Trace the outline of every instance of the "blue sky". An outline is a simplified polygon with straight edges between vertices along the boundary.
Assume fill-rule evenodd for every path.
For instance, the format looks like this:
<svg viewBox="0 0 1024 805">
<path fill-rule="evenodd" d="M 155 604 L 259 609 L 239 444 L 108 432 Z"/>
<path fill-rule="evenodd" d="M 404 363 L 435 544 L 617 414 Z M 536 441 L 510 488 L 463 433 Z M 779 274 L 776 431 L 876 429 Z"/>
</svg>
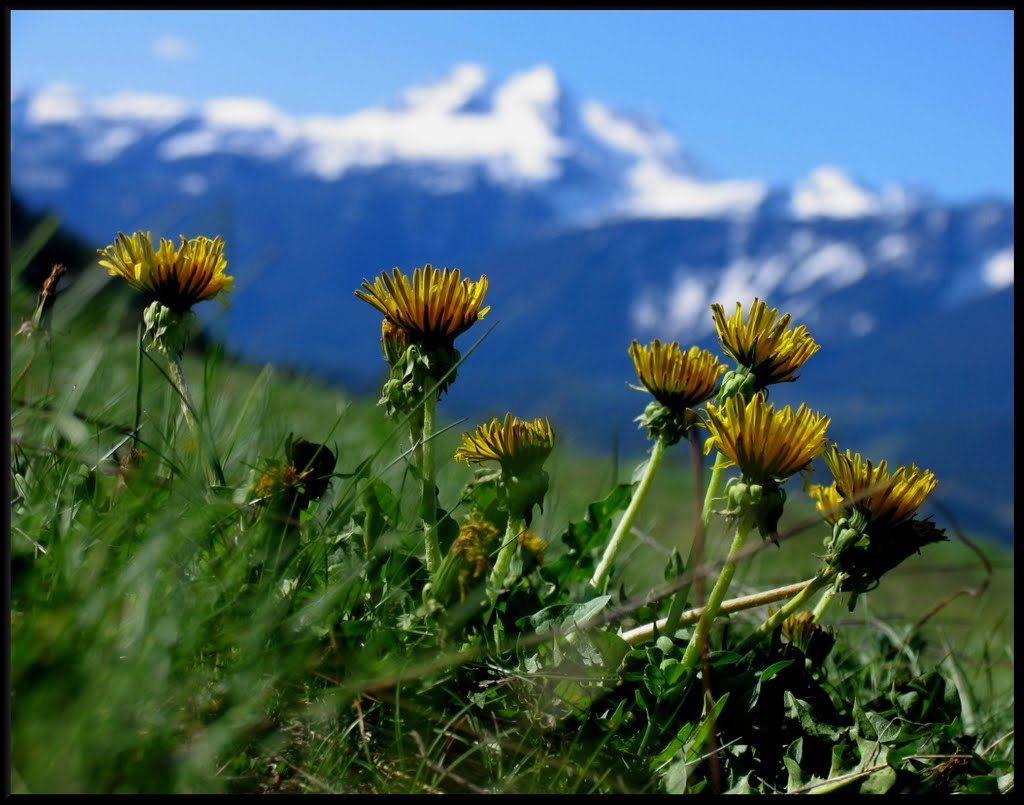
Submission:
<svg viewBox="0 0 1024 805">
<path fill-rule="evenodd" d="M 717 178 L 755 177 L 773 184 L 791 184 L 823 164 L 839 164 L 857 180 L 878 188 L 890 181 L 925 186 L 947 201 L 970 200 L 989 193 L 1013 198 L 1013 11 L 998 11 L 439 11 L 267 11 L 10 11 L 12 91 L 58 81 L 71 83 L 88 98 L 126 90 L 174 95 L 193 103 L 226 96 L 260 96 L 291 115 L 342 115 L 395 101 L 408 87 L 440 78 L 461 62 L 479 62 L 496 81 L 539 64 L 549 64 L 577 97 L 658 117 Z"/>
</svg>

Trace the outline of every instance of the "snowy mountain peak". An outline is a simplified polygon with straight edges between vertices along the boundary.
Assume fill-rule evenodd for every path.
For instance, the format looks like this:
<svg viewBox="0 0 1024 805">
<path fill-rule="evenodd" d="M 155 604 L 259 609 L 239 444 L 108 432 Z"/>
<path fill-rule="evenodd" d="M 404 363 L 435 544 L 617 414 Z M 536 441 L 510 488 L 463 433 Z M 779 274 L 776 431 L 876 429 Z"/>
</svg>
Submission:
<svg viewBox="0 0 1024 805">
<path fill-rule="evenodd" d="M 670 132 L 648 120 L 616 112 L 604 104 L 596 101 L 589 101 L 582 105 L 582 118 L 591 134 L 611 146 L 642 159 L 668 160 L 676 155 L 679 149 L 678 141 Z"/>
<path fill-rule="evenodd" d="M 480 65 L 473 63 L 463 63 L 455 66 L 447 76 L 435 82 L 411 87 L 402 94 L 404 105 L 407 109 L 416 109 L 433 110 L 440 114 L 451 114 L 463 110 L 478 94 L 486 85 L 488 78 L 486 70 Z"/>
<path fill-rule="evenodd" d="M 840 168 L 834 165 L 824 165 L 814 170 L 809 177 L 796 183 L 791 193 L 790 201 L 792 214 L 799 219 L 808 219 L 817 217 L 854 218 L 878 214 L 881 208 L 881 203 L 878 197 L 858 185 Z"/>
<path fill-rule="evenodd" d="M 769 197 L 780 200 L 783 213 L 801 221 L 819 217 L 849 219 L 908 210 L 913 202 L 899 187 L 876 193 L 861 187 L 836 166 L 824 165 L 788 191 L 770 193 L 766 184 L 758 179 L 710 178 L 683 148 L 675 134 L 659 122 L 591 99 L 577 100 L 549 64 L 538 64 L 494 82 L 482 64 L 458 62 L 442 77 L 405 89 L 396 103 L 373 106 L 345 115 L 292 116 L 263 98 L 225 97 L 207 100 L 196 110 L 174 97 L 130 93 L 94 100 L 85 99 L 69 84 L 54 84 L 12 99 L 12 156 L 24 181 L 56 185 L 60 176 L 49 147 L 21 148 L 23 134 L 71 127 L 72 135 L 60 144 L 68 160 L 80 157 L 95 165 L 112 161 L 133 147 L 149 147 L 160 161 L 189 163 L 220 154 L 279 161 L 294 173 L 334 183 L 350 172 L 398 166 L 421 188 L 439 194 L 461 192 L 480 179 L 505 188 L 540 193 L 564 221 L 591 224 L 613 218 L 664 218 L 745 217 L 755 213 Z M 181 169 L 194 172 L 199 167 L 184 163 Z"/>
</svg>

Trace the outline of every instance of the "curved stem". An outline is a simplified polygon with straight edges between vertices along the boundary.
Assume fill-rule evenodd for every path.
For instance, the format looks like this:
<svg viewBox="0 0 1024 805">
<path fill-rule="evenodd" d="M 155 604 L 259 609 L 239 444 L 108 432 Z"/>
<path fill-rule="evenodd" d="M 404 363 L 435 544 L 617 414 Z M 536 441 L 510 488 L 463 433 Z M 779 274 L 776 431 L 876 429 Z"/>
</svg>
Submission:
<svg viewBox="0 0 1024 805">
<path fill-rule="evenodd" d="M 835 579 L 837 571 L 833 568 L 827 567 L 821 569 L 803 591 L 790 600 L 784 606 L 774 613 L 740 644 L 737 650 L 742 653 L 748 650 L 761 638 L 772 633 L 788 617 L 799 610 L 824 586 Z"/>
<path fill-rule="evenodd" d="M 704 499 L 700 522 L 700 531 L 694 536 L 686 563 L 685 568 L 690 570 L 700 564 L 713 510 L 713 500 L 718 496 L 721 489 L 725 466 L 725 457 L 718 451 Z M 666 622 L 666 634 L 672 635 L 680 624 L 679 621 L 693 585 L 691 581 L 677 591 L 670 606 L 670 610 Z M 699 451 L 699 446 L 693 441 L 694 448 Z"/>
<path fill-rule="evenodd" d="M 511 560 L 515 553 L 520 532 L 525 529 L 525 521 L 521 518 L 516 518 L 509 515 L 505 535 L 490 576 L 490 587 L 494 590 L 500 589 L 505 585 Z"/>
<path fill-rule="evenodd" d="M 683 572 L 690 572 L 702 562 L 707 531 L 707 524 L 705 520 L 705 512 L 709 511 L 709 501 L 706 497 L 700 518 L 695 522 L 695 530 Z M 671 602 L 669 612 L 662 627 L 669 636 L 674 634 L 679 625 L 692 586 L 695 580 L 692 579 L 677 591 Z M 687 430 L 693 463 L 696 492 L 699 498 L 701 490 L 700 486 L 703 475 L 703 456 L 695 428 L 691 427 Z M 701 586 L 698 590 L 700 597 L 704 594 Z"/>
<path fill-rule="evenodd" d="M 423 403 L 422 436 L 420 452 L 420 468 L 422 479 L 421 514 L 423 522 L 426 566 L 431 579 L 439 568 L 442 560 L 436 526 L 437 507 L 434 464 L 433 437 L 437 398 L 436 392 L 432 389 L 427 393 Z"/>
<path fill-rule="evenodd" d="M 655 441 L 646 468 L 639 484 L 625 512 L 608 543 L 590 581 L 590 585 L 601 593 L 605 591 L 612 564 L 625 536 L 629 531 L 638 511 L 646 496 L 660 464 L 665 447 L 665 440 L 659 437 Z"/>
<path fill-rule="evenodd" d="M 813 611 L 813 622 L 818 624 L 823 616 L 825 611 L 838 591 L 838 585 L 834 584 L 826 588 Z"/>
<path fill-rule="evenodd" d="M 741 516 L 729 552 L 729 559 L 723 567 L 687 647 L 682 660 L 683 666 L 696 667 L 700 658 L 701 648 L 707 639 L 712 624 L 717 616 L 738 564 L 733 558 L 741 550 L 752 525 L 752 519 L 748 516 Z"/>
<path fill-rule="evenodd" d="M 714 463 L 705 496 L 702 512 L 702 523 L 706 533 L 710 525 L 711 517 L 713 510 L 713 500 L 718 497 L 721 490 L 724 472 L 726 465 L 727 459 L 720 451 L 716 451 L 716 459 Z"/>
</svg>

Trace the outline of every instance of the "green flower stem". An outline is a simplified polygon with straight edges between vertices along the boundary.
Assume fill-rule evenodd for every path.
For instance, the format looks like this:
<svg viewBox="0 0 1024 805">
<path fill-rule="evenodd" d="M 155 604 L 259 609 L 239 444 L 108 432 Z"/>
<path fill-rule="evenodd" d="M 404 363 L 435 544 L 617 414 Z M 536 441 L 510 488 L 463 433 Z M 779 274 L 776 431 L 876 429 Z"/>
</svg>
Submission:
<svg viewBox="0 0 1024 805">
<path fill-rule="evenodd" d="M 181 407 L 184 417 L 190 428 L 196 430 L 198 426 L 194 413 L 195 407 L 193 399 L 184 369 L 182 356 L 178 354 L 170 358 L 170 372 L 172 380 L 181 398 Z"/>
<path fill-rule="evenodd" d="M 719 497 L 724 479 L 724 472 L 728 465 L 727 459 L 720 451 L 716 451 L 715 458 L 705 495 L 701 516 L 701 536 L 693 538 L 685 567 L 688 571 L 695 567 L 698 543 L 703 548 L 704 538 L 709 532 L 714 506 L 714 500 Z M 668 617 L 666 634 L 673 634 L 679 625 L 679 619 L 689 596 L 692 581 L 679 589 L 673 599 Z M 696 431 L 690 428 L 691 443 L 695 450 L 700 449 L 696 439 Z"/>
<path fill-rule="evenodd" d="M 813 610 L 813 622 L 818 624 L 832 600 L 839 590 L 839 584 L 832 584 L 824 590 L 818 603 Z"/>
<path fill-rule="evenodd" d="M 423 521 L 426 567 L 431 579 L 441 566 L 442 560 L 436 526 L 437 503 L 436 498 L 433 438 L 437 399 L 437 393 L 431 388 L 424 399 L 423 405 L 422 432 L 420 455 L 420 468 L 422 480 L 421 514 Z"/>
<path fill-rule="evenodd" d="M 638 511 L 646 496 L 660 464 L 666 446 L 664 439 L 659 437 L 655 441 L 644 473 L 627 509 L 606 546 L 600 561 L 593 574 L 590 585 L 601 593 L 605 591 L 612 564 L 624 538 L 629 531 Z"/>
<path fill-rule="evenodd" d="M 490 576 L 490 587 L 494 590 L 501 589 L 507 580 L 508 571 L 518 543 L 518 536 L 525 528 L 525 519 L 514 517 L 510 514 L 509 516 L 505 535 Z"/>
<path fill-rule="evenodd" d="M 745 514 L 740 516 L 729 552 L 729 557 L 718 578 L 683 656 L 682 664 L 687 667 L 696 667 L 700 659 L 701 647 L 707 639 L 711 626 L 718 614 L 738 564 L 733 558 L 740 552 L 752 526 L 752 518 Z"/>
<path fill-rule="evenodd" d="M 698 547 L 703 553 L 710 517 L 711 497 L 706 496 L 698 532 L 693 535 L 687 560 L 683 572 L 691 572 L 698 563 Z M 664 622 L 665 634 L 673 635 L 678 627 L 693 583 L 692 579 L 678 590 L 672 600 L 668 615 Z M 691 427 L 687 433 L 694 465 L 694 475 L 698 485 L 703 472 L 702 454 L 695 428 Z M 722 471 L 719 467 L 713 473 L 711 485 L 720 486 Z"/>
<path fill-rule="evenodd" d="M 729 614 L 763 606 L 789 598 L 799 593 L 808 585 L 812 583 L 814 578 L 797 583 L 749 595 L 723 601 L 718 614 Z M 625 642 L 635 645 L 651 638 L 656 634 L 672 634 L 666 630 L 668 617 L 657 622 L 642 625 L 619 635 Z M 704 606 L 681 612 L 677 626 L 689 625 L 697 622 L 705 611 Z"/>
<path fill-rule="evenodd" d="M 205 433 L 196 419 L 195 414 L 196 408 L 185 373 L 182 354 L 179 353 L 173 356 L 169 356 L 170 376 L 181 398 L 181 407 L 186 421 L 199 438 L 200 442 L 208 456 L 211 483 L 215 483 L 221 486 L 226 486 L 226 481 L 221 466 L 211 445 L 206 443 Z"/>
<path fill-rule="evenodd" d="M 821 569 L 806 587 L 797 595 L 791 599 L 786 604 L 767 619 L 750 635 L 739 645 L 738 649 L 741 653 L 747 651 L 760 639 L 772 633 L 786 618 L 803 608 L 812 597 L 827 584 L 834 581 L 837 571 L 829 566 Z"/>
<path fill-rule="evenodd" d="M 727 463 L 727 459 L 720 451 L 716 451 L 716 458 L 711 474 L 705 496 L 702 512 L 702 522 L 705 533 L 709 530 L 713 509 L 713 500 L 720 495 L 724 473 Z"/>
<path fill-rule="evenodd" d="M 137 449 L 141 424 L 142 404 L 143 374 L 142 372 L 144 348 L 143 342 L 144 334 L 143 324 L 139 324 L 137 330 L 136 375 L 136 387 L 134 421 L 132 433 L 132 447 Z"/>
</svg>

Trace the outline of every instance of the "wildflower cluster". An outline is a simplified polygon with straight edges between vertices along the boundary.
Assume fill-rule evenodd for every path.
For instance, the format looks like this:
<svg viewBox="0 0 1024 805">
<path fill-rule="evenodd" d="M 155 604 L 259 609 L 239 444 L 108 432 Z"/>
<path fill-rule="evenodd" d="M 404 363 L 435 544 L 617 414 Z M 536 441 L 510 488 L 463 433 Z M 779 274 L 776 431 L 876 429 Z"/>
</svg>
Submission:
<svg viewBox="0 0 1024 805">
<path fill-rule="evenodd" d="M 827 442 L 830 418 L 802 404 L 778 409 L 767 401 L 770 385 L 795 381 L 805 362 L 820 349 L 804 325 L 791 327 L 792 318 L 756 298 L 746 311 L 739 302 L 730 316 L 718 302 L 710 307 L 722 352 L 736 363 L 731 371 L 708 349 L 655 339 L 646 345 L 634 339 L 628 349 L 641 389 L 653 398 L 637 421 L 653 442 L 651 454 L 624 514 L 603 549 L 590 580 L 591 589 L 605 591 L 618 552 L 637 515 L 665 449 L 688 437 L 698 450 L 698 430 L 707 431 L 702 453 L 716 453 L 701 519 L 704 529 L 719 512 L 737 529 L 727 559 L 687 647 L 684 664 L 692 664 L 724 600 L 735 566 L 735 557 L 751 527 L 775 542 L 787 499 L 785 484 L 795 474 L 808 472 L 813 461 L 823 454 L 834 483 L 808 488 L 832 531 L 826 540 L 825 566 L 816 584 L 857 595 L 922 546 L 944 538 L 942 531 L 914 514 L 938 483 L 932 473 L 912 465 L 889 472 L 885 461 L 875 464 Z M 478 481 L 494 485 L 494 511 L 487 517 L 476 507 L 444 552 L 437 525 L 443 513 L 434 480 L 435 403 L 453 384 L 461 356 L 454 342 L 491 310 L 483 303 L 490 280 L 465 278 L 459 269 L 437 268 L 428 263 L 406 274 L 397 267 L 361 284 L 354 294 L 381 313 L 381 348 L 391 373 L 380 398 L 390 415 L 408 414 L 414 458 L 420 477 L 424 559 L 431 578 L 423 593 L 443 604 L 466 600 L 471 584 L 487 574 L 492 599 L 511 582 L 512 556 L 520 555 L 520 570 L 542 562 L 548 543 L 530 528 L 535 507 L 541 509 L 550 484 L 544 464 L 554 447 L 555 433 L 548 418 L 520 419 L 510 413 L 464 434 L 453 459 L 472 465 L 497 465 L 477 472 Z M 143 317 L 151 342 L 167 355 L 186 419 L 199 428 L 181 359 L 192 330 L 192 307 L 205 299 L 224 298 L 232 286 L 221 238 L 181 237 L 179 246 L 164 238 L 155 246 L 150 232 L 122 233 L 100 253 L 100 265 L 152 300 Z M 257 503 L 290 513 L 307 508 L 324 494 L 337 459 L 325 445 L 288 438 L 286 461 L 269 463 L 255 475 L 248 492 Z M 36 320 L 52 305 L 62 267 L 57 267 L 38 303 Z M 669 632 L 677 626 L 687 592 L 684 586 L 673 603 L 667 625 Z M 782 623 L 794 601 L 768 619 L 772 629 Z M 211 448 L 211 464 L 220 483 L 224 475 Z M 731 466 L 738 470 L 721 493 L 724 475 Z"/>
<path fill-rule="evenodd" d="M 174 394 L 163 439 L 142 440 L 142 404 L 137 404 L 135 425 L 113 449 L 120 501 L 135 492 L 138 472 L 158 474 L 170 491 L 186 463 L 173 448 L 179 420 L 188 421 L 210 484 L 200 485 L 217 534 L 193 565 L 211 570 L 219 586 L 242 599 L 264 584 L 273 592 L 259 606 L 285 615 L 248 650 L 276 650 L 309 629 L 316 683 L 351 686 L 358 709 L 373 689 L 359 663 L 370 656 L 389 680 L 404 680 L 409 651 L 424 650 L 447 677 L 422 688 L 458 684 L 459 719 L 482 723 L 481 711 L 531 701 L 528 718 L 553 729 L 571 715 L 601 729 L 601 745 L 616 746 L 636 769 L 683 781 L 700 761 L 696 735 L 711 734 L 729 696 L 709 696 L 712 680 L 725 665 L 748 663 L 728 680 L 750 713 L 784 671 L 808 688 L 823 675 L 838 632 L 822 620 L 833 597 L 846 593 L 850 608 L 888 572 L 945 532 L 917 513 L 938 485 L 934 473 L 911 464 L 892 468 L 831 442 L 831 417 L 805 404 L 779 406 L 769 401 L 772 385 L 793 382 L 820 348 L 805 327 L 758 298 L 727 316 L 721 303 L 709 305 L 721 352 L 657 338 L 627 346 L 638 391 L 650 396 L 636 421 L 647 436 L 649 453 L 633 475 L 550 541 L 549 465 L 557 440 L 550 417 L 497 416 L 463 432 L 456 447 L 440 450 L 445 429 L 436 427 L 437 405 L 452 389 L 462 357 L 455 341 L 489 313 L 487 275 L 471 280 L 456 268 L 415 267 L 409 275 L 397 267 L 361 284 L 354 295 L 380 313 L 380 347 L 389 372 L 379 400 L 388 416 L 408 425 L 410 447 L 387 465 L 375 453 L 339 472 L 336 448 L 290 435 L 273 452 L 242 457 L 237 424 L 226 447 L 208 429 L 209 408 L 197 408 L 185 377 L 184 354 L 197 326 L 193 306 L 217 298 L 226 304 L 232 284 L 221 238 L 181 236 L 179 244 L 136 231 L 99 250 L 101 266 L 146 297 L 145 336 L 167 362 Z M 644 603 L 623 605 L 628 584 L 619 554 L 632 537 L 637 553 L 650 550 L 637 521 L 665 454 L 679 443 L 690 452 L 703 505 L 693 523 L 672 521 L 688 557 L 673 547 L 663 586 L 644 581 Z M 801 474 L 826 530 L 820 566 L 812 579 L 740 597 L 727 598 L 748 537 L 754 530 L 780 548 L 791 480 Z M 439 461 L 471 467 L 473 476 L 454 503 L 434 468 Z M 64 269 L 55 265 L 26 331 L 43 331 Z M 742 734 L 731 742 L 734 757 L 765 754 L 767 743 L 747 752 L 746 711 L 731 704 L 725 723 Z M 772 604 L 763 620 L 715 631 L 723 616 Z M 771 714 L 792 711 L 803 726 L 803 699 L 781 699 Z M 717 573 L 706 597 L 690 600 L 693 579 Z M 820 457 L 832 475 L 829 483 L 809 484 L 809 472 Z M 802 750 L 793 742 L 770 750 L 795 762 Z M 348 479 L 334 500 L 327 492 L 337 477 Z M 704 537 L 725 535 L 704 554 Z M 148 355 L 140 329 L 138 364 Z M 607 704 L 596 717 L 593 705 L 607 695 Z M 460 651 L 461 667 L 444 665 Z M 394 466 L 401 483 L 384 480 Z M 226 606 L 218 596 L 207 610 Z M 368 754 L 378 750 L 363 734 Z M 627 608 L 633 624 L 620 623 Z"/>
<path fill-rule="evenodd" d="M 546 543 L 527 529 L 532 520 L 534 506 L 541 507 L 549 485 L 549 476 L 542 466 L 554 447 L 554 432 L 548 419 L 523 420 L 508 413 L 503 420 L 495 419 L 479 426 L 474 432 L 462 434 L 462 444 L 455 450 L 454 459 L 471 465 L 495 461 L 499 466 L 496 481 L 498 505 L 507 519 L 506 536 L 492 572 L 492 586 L 499 587 L 506 583 L 510 564 L 517 546 L 521 546 L 536 559 L 543 555 Z"/>
<path fill-rule="evenodd" d="M 286 442 L 287 461 L 281 463 L 270 463 L 255 479 L 251 491 L 256 503 L 290 515 L 306 509 L 325 494 L 336 465 L 336 457 L 328 447 L 301 439 L 295 439 L 290 434 Z"/>
</svg>

